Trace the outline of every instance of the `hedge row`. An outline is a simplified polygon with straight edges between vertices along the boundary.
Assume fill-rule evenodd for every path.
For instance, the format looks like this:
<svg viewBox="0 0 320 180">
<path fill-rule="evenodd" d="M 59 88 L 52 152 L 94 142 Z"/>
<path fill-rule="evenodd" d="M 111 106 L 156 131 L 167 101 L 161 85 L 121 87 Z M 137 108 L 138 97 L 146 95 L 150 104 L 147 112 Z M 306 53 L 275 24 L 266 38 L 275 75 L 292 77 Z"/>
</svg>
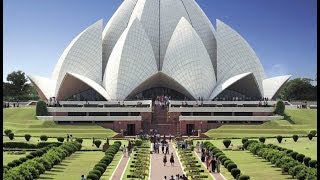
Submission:
<svg viewBox="0 0 320 180">
<path fill-rule="evenodd" d="M 221 164 L 222 165 L 226 168 L 228 169 L 228 170 L 235 179 L 239 179 L 244 180 L 250 179 L 250 177 L 246 175 L 241 174 L 241 170 L 237 168 L 237 165 L 229 158 L 218 148 L 214 146 L 211 142 L 207 141 L 204 144 L 205 149 L 212 152 L 214 156 L 220 160 Z"/>
<path fill-rule="evenodd" d="M 49 146 L 59 146 L 63 143 L 59 142 L 40 142 L 37 144 L 32 144 L 24 142 L 4 142 L 3 144 L 3 148 L 17 148 L 34 149 L 41 148 Z"/>
<path fill-rule="evenodd" d="M 262 143 L 254 141 L 248 141 L 248 145 L 247 143 L 246 148 L 247 149 L 254 154 L 259 156 L 267 160 L 273 164 L 277 167 L 281 168 L 282 172 L 282 173 L 286 173 L 291 174 L 293 178 L 302 179 L 306 179 L 311 180 L 316 179 L 317 175 L 316 170 L 317 169 L 309 167 L 304 164 L 302 164 L 304 161 L 305 157 L 303 154 L 299 154 L 290 150 L 277 149 L 274 145 L 270 144 L 266 145 Z M 310 164 L 310 160 L 308 163 Z"/>
<path fill-rule="evenodd" d="M 196 157 L 191 149 L 183 149 L 179 148 L 178 150 L 178 154 L 180 158 L 182 164 L 184 168 L 184 171 L 187 172 L 186 175 L 191 177 L 191 179 L 202 179 L 200 178 L 207 179 L 208 177 L 208 175 L 201 174 L 205 172 L 205 170 L 200 166 L 202 165 L 197 163 L 200 163 Z"/>
<path fill-rule="evenodd" d="M 81 149 L 81 145 L 77 142 L 68 142 L 58 147 L 53 147 L 45 153 L 40 157 L 37 157 L 22 163 L 20 165 L 10 169 L 5 169 L 4 172 L 3 179 L 6 180 L 18 180 L 23 179 L 28 180 L 32 180 L 37 178 L 47 170 L 50 170 L 53 166 L 58 164 L 64 159 L 69 156 L 76 151 Z"/>
<path fill-rule="evenodd" d="M 118 152 L 121 145 L 121 141 L 115 141 L 113 145 L 112 145 L 106 150 L 105 155 L 94 167 L 93 170 L 92 170 L 88 173 L 87 178 L 89 180 L 99 180 L 100 178 L 106 170 L 108 165 L 111 163 L 116 153 Z"/>
</svg>

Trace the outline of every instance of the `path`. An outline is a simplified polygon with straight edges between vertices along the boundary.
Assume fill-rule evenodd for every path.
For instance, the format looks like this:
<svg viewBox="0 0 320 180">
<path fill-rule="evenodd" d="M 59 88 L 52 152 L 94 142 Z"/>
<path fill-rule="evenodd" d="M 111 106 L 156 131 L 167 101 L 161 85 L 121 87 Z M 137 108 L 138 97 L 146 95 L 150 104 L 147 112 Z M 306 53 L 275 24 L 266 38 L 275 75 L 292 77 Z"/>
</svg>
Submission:
<svg viewBox="0 0 320 180">
<path fill-rule="evenodd" d="M 170 179 L 171 175 L 174 175 L 174 178 L 176 174 L 182 175 L 183 173 L 183 171 L 180 163 L 179 162 L 176 151 L 174 149 L 171 142 L 169 142 L 169 151 L 170 155 L 167 155 L 167 162 L 165 167 L 163 164 L 163 158 L 164 156 L 161 151 L 161 147 L 160 149 L 160 153 L 158 154 L 152 154 L 151 157 L 151 170 L 149 179 L 152 180 L 161 180 L 165 177 L 163 176 L 167 176 L 167 179 Z M 170 160 L 171 153 L 173 153 L 175 162 L 174 165 L 175 166 L 171 166 L 169 159 Z M 153 146 L 153 144 L 150 145 Z"/>
<path fill-rule="evenodd" d="M 111 176 L 111 180 L 120 180 L 122 175 L 124 172 L 126 168 L 129 158 L 129 157 L 122 156 L 122 157 L 112 177 Z"/>
<path fill-rule="evenodd" d="M 213 176 L 215 180 L 226 180 L 226 178 L 220 173 L 212 173 L 211 171 L 211 173 Z M 201 162 L 201 157 L 200 159 L 201 155 L 201 154 L 197 152 L 194 153 L 197 155 L 197 156 L 200 162 Z M 203 162 L 202 162 L 205 167 L 206 167 L 205 163 Z M 209 168 L 211 169 L 211 165 Z"/>
</svg>

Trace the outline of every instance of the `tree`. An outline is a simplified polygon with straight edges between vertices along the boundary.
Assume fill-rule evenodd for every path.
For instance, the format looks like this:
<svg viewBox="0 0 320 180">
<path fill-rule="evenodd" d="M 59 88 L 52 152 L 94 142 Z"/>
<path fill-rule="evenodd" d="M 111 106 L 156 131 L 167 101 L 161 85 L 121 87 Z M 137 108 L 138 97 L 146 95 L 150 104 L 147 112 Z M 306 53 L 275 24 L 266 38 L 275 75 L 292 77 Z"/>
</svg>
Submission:
<svg viewBox="0 0 320 180">
<path fill-rule="evenodd" d="M 264 137 L 259 137 L 259 141 L 263 143 L 265 143 L 265 139 L 267 138 Z"/>
<path fill-rule="evenodd" d="M 280 98 L 284 100 L 316 100 L 317 98 L 317 86 L 314 86 L 310 83 L 314 80 L 307 78 L 297 78 L 287 82 L 279 93 Z"/>
<path fill-rule="evenodd" d="M 311 139 L 315 136 L 314 135 L 310 133 L 306 136 L 308 136 L 309 140 L 313 140 Z"/>
<path fill-rule="evenodd" d="M 284 113 L 285 107 L 285 103 L 284 105 L 283 101 L 278 101 L 276 104 L 275 113 L 279 115 L 283 115 Z"/>
<path fill-rule="evenodd" d="M 24 91 L 28 88 L 29 84 L 27 84 L 28 80 L 25 75 L 25 73 L 19 70 L 20 71 L 14 71 L 7 76 L 7 81 L 9 82 L 11 90 L 13 93 L 19 96 L 23 94 Z"/>
<path fill-rule="evenodd" d="M 281 142 L 283 138 L 283 137 L 279 135 L 279 136 L 276 137 L 278 142 L 281 143 Z"/>
<path fill-rule="evenodd" d="M 99 140 L 95 140 L 94 143 L 95 144 L 97 148 L 99 148 L 101 144 L 101 141 Z"/>
<path fill-rule="evenodd" d="M 49 115 L 47 108 L 47 106 L 45 102 L 43 101 L 38 101 L 36 107 L 36 115 L 39 116 L 45 116 Z"/>
<path fill-rule="evenodd" d="M 298 142 L 296 141 L 300 138 L 299 137 L 298 135 L 293 135 L 292 137 L 295 142 Z"/>
<path fill-rule="evenodd" d="M 223 140 L 223 143 L 226 148 L 228 148 L 231 143 L 231 140 L 227 139 Z"/>
</svg>

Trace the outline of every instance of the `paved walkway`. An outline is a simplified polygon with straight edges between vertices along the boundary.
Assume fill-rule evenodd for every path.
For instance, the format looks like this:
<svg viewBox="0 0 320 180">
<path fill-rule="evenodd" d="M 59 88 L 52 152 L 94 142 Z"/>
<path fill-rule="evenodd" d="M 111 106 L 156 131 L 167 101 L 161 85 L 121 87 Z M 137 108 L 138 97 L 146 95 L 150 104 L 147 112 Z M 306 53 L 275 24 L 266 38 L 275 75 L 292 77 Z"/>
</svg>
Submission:
<svg viewBox="0 0 320 180">
<path fill-rule="evenodd" d="M 129 160 L 129 157 L 125 157 L 123 155 L 120 161 L 120 162 L 116 168 L 116 169 L 112 177 L 111 176 L 111 180 L 120 180 L 122 175 L 124 172 L 126 168 L 128 160 Z"/>
<path fill-rule="evenodd" d="M 211 172 L 211 173 L 213 176 L 215 180 L 226 180 L 226 178 L 220 173 L 215 173 Z M 199 157 L 201 157 L 201 153 L 196 153 L 198 152 L 194 153 L 198 156 L 200 162 L 201 162 L 201 158 Z M 202 162 L 205 167 L 206 167 L 206 164 L 203 162 Z M 211 168 L 211 164 L 209 168 L 210 170 Z"/>
<path fill-rule="evenodd" d="M 171 142 L 169 142 L 169 155 L 167 155 L 167 161 L 168 161 L 164 167 L 163 160 L 164 154 L 162 154 L 161 149 L 159 154 L 152 154 L 151 157 L 151 170 L 149 179 L 152 180 L 161 180 L 165 177 L 163 176 L 167 176 L 167 179 L 170 179 L 171 175 L 174 175 L 174 178 L 176 174 L 182 175 L 183 173 L 183 171 L 180 163 L 179 162 L 176 151 L 175 150 L 173 147 Z M 174 162 L 175 160 L 174 166 L 171 166 L 170 159 L 171 153 L 173 153 L 174 157 Z M 153 146 L 153 144 L 150 145 Z"/>
</svg>

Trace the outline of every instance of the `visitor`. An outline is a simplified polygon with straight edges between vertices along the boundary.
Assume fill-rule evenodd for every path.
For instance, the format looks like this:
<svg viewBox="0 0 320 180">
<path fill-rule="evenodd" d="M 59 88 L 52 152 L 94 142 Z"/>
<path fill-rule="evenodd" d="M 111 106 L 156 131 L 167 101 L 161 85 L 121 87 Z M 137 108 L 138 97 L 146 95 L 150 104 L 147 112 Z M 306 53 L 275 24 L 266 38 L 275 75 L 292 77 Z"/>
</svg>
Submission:
<svg viewBox="0 0 320 180">
<path fill-rule="evenodd" d="M 204 162 L 205 162 L 205 153 L 201 153 L 201 161 Z"/>
<path fill-rule="evenodd" d="M 68 133 L 67 135 L 67 142 L 69 142 L 69 137 L 70 137 Z"/>
<path fill-rule="evenodd" d="M 92 141 L 92 146 L 94 146 L 95 138 L 93 136 Z"/>
<path fill-rule="evenodd" d="M 186 177 L 184 173 L 182 177 L 183 179 L 184 180 L 188 180 L 187 175 Z"/>
<path fill-rule="evenodd" d="M 211 156 L 207 155 L 206 154 L 205 159 L 207 169 L 209 169 L 211 158 Z"/>
<path fill-rule="evenodd" d="M 162 152 L 164 155 L 164 151 L 165 145 L 166 144 L 162 143 L 162 148 L 161 146 Z"/>
<path fill-rule="evenodd" d="M 216 163 L 217 173 L 220 173 L 220 161 L 217 157 Z"/>
<path fill-rule="evenodd" d="M 87 179 L 83 176 L 85 175 L 81 175 L 81 180 L 85 180 Z"/>
<path fill-rule="evenodd" d="M 179 180 L 179 176 L 180 177 L 178 173 L 176 176 L 176 179 L 174 180 Z"/>
<path fill-rule="evenodd" d="M 175 180 L 173 175 L 171 175 L 171 179 L 169 180 Z"/>
<path fill-rule="evenodd" d="M 167 180 L 167 178 L 168 177 L 164 176 L 164 180 Z"/>
<path fill-rule="evenodd" d="M 200 153 L 200 145 L 199 141 L 197 141 L 196 146 L 196 152 L 199 153 Z"/>
<path fill-rule="evenodd" d="M 174 166 L 174 157 L 172 152 L 171 155 L 170 160 L 171 166 Z"/>
<path fill-rule="evenodd" d="M 169 154 L 169 146 L 170 145 L 166 144 L 166 154 Z"/>
<path fill-rule="evenodd" d="M 212 158 L 210 165 L 211 163 L 212 169 L 212 173 L 215 173 L 216 167 L 216 158 L 217 157 L 213 156 L 213 160 Z"/>
<path fill-rule="evenodd" d="M 124 144 L 123 149 L 123 156 L 126 157 L 126 146 Z"/>
<path fill-rule="evenodd" d="M 169 136 L 169 142 L 171 142 L 171 138 L 172 138 L 170 133 Z"/>
<path fill-rule="evenodd" d="M 165 154 L 163 158 L 163 161 L 165 167 L 166 165 L 167 159 L 166 154 Z"/>
</svg>

